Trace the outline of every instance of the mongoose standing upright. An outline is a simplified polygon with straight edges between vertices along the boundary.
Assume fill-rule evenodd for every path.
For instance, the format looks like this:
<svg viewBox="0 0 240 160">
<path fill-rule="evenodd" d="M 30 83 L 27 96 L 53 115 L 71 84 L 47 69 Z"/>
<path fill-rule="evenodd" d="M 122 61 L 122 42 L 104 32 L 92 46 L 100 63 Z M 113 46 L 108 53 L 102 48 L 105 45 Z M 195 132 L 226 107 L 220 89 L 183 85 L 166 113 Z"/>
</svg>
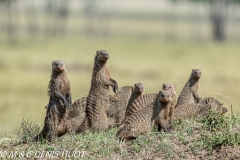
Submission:
<svg viewBox="0 0 240 160">
<path fill-rule="evenodd" d="M 146 107 L 139 111 L 126 118 L 126 119 L 121 125 L 118 129 L 117 134 L 120 138 L 130 139 L 134 139 L 140 134 L 146 133 L 150 131 L 152 128 L 155 122 L 157 117 L 161 117 L 157 119 L 157 123 L 159 123 L 164 130 L 166 132 L 170 132 L 167 116 L 166 116 L 171 105 L 173 94 L 170 90 L 163 90 L 161 91 L 160 91 L 156 99 L 155 98 L 154 106 L 152 103 Z"/>
<path fill-rule="evenodd" d="M 201 99 L 198 94 L 199 80 L 202 75 L 202 71 L 199 69 L 192 69 L 191 75 L 188 81 L 183 88 L 179 96 L 177 101 L 176 108 L 181 105 L 186 104 L 196 104 L 200 102 L 201 100 Z"/>
<path fill-rule="evenodd" d="M 82 131 L 89 129 L 95 132 L 103 131 L 104 130 L 108 128 L 108 121 L 106 111 L 108 107 L 109 103 L 109 86 L 112 86 L 114 92 L 118 91 L 118 86 L 116 81 L 115 80 L 111 78 L 109 66 L 108 67 L 107 61 L 109 57 L 108 51 L 106 50 L 98 50 L 95 57 L 94 61 L 94 65 L 92 77 L 90 90 L 87 98 L 86 107 L 86 117 L 84 121 L 83 125 L 81 128 Z"/>
<path fill-rule="evenodd" d="M 199 104 L 184 104 L 176 108 L 174 112 L 173 119 L 175 120 L 180 119 L 184 119 L 197 118 L 202 117 L 206 115 L 207 115 L 209 109 L 215 109 L 215 110 L 224 114 L 225 113 L 229 110 L 221 105 L 223 105 L 223 104 L 219 102 L 219 101 L 212 97 L 206 97 L 208 98 L 204 98 Z"/>
<path fill-rule="evenodd" d="M 172 100 L 171 105 L 167 113 L 166 114 L 168 115 L 165 115 L 169 122 L 168 121 L 170 128 L 171 129 L 172 129 L 173 115 L 174 111 L 177 101 L 176 86 L 176 85 L 169 83 L 165 83 L 164 85 L 163 83 L 162 89 L 165 90 L 170 90 L 172 93 Z M 161 127 L 158 123 L 158 131 L 162 130 L 161 129 Z M 159 118 L 161 118 L 160 116 Z"/>
<path fill-rule="evenodd" d="M 35 137 L 35 140 L 37 140 L 42 137 L 43 138 L 47 138 L 45 139 L 51 140 L 65 133 L 65 130 L 63 118 L 66 109 L 71 103 L 71 99 L 70 83 L 67 75 L 67 71 L 65 65 L 65 61 L 59 60 L 57 60 L 52 62 L 52 68 L 51 79 L 48 86 L 49 103 L 48 106 L 43 129 L 41 133 Z"/>
<path fill-rule="evenodd" d="M 123 120 L 125 116 L 125 111 L 126 113 L 127 108 L 132 102 L 134 100 L 140 96 L 142 95 L 144 88 L 145 85 L 142 83 L 136 83 L 135 85 L 134 83 L 134 88 L 130 86 L 126 86 L 122 87 L 120 91 L 115 95 L 110 98 L 110 105 L 107 111 L 107 115 L 109 120 L 114 119 L 113 122 L 115 121 L 115 122 L 118 128 L 119 127 Z"/>
</svg>

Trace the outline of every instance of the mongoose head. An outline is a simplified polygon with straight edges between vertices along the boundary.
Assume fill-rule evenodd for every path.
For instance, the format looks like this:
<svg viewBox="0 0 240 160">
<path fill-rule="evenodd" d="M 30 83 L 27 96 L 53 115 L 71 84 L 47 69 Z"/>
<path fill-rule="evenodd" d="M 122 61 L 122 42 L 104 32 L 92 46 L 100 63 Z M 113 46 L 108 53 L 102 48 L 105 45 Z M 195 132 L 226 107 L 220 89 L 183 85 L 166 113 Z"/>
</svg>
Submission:
<svg viewBox="0 0 240 160">
<path fill-rule="evenodd" d="M 52 70 L 56 72 L 63 72 L 66 68 L 65 67 L 65 63 L 66 65 L 65 61 L 61 60 L 55 60 L 57 61 L 53 61 L 52 64 Z"/>
<path fill-rule="evenodd" d="M 175 91 L 176 89 L 176 85 L 169 83 L 165 83 L 164 85 L 163 83 L 162 90 L 170 90 Z"/>
<path fill-rule="evenodd" d="M 193 77 L 195 79 L 200 79 L 201 75 L 202 77 L 202 73 L 201 69 L 192 69 L 191 77 Z"/>
<path fill-rule="evenodd" d="M 216 109 L 218 111 L 222 112 L 223 114 L 229 111 L 228 110 L 228 109 L 223 106 L 223 103 L 221 103 L 217 100 L 215 99 L 217 98 L 210 97 L 206 97 L 208 98 L 204 98 L 201 102 L 201 104 L 208 105 L 209 105 L 211 109 Z"/>
<path fill-rule="evenodd" d="M 159 91 L 159 101 L 166 102 L 172 101 L 172 95 L 173 97 L 171 90 L 161 90 L 163 91 Z"/>
<path fill-rule="evenodd" d="M 107 61 L 109 57 L 108 51 L 106 50 L 97 50 L 96 52 L 96 56 L 95 56 L 97 60 L 97 61 L 102 62 L 103 62 L 103 63 Z"/>
<path fill-rule="evenodd" d="M 141 83 L 137 83 L 135 84 L 134 85 L 134 92 L 136 92 L 138 94 L 142 94 L 143 90 L 144 92 L 145 84 Z"/>
</svg>

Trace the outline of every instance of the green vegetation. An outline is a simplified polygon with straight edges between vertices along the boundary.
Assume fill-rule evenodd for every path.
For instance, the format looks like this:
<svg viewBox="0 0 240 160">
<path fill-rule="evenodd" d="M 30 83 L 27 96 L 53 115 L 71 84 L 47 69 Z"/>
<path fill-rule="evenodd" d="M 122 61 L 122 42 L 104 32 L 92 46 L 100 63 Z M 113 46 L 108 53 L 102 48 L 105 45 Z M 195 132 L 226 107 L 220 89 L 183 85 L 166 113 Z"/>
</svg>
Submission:
<svg viewBox="0 0 240 160">
<path fill-rule="evenodd" d="M 0 81 L 0 133 L 17 134 L 17 131 L 23 118 L 28 119 L 39 124 L 43 124 L 46 111 L 44 107 L 48 102 L 47 88 L 51 72 L 51 61 L 58 59 L 62 59 L 66 61 L 68 73 L 72 88 L 73 101 L 87 95 L 89 90 L 93 64 L 93 60 L 96 50 L 101 49 L 108 49 L 110 56 L 109 63 L 112 73 L 112 77 L 118 81 L 120 87 L 140 82 L 145 83 L 146 87 L 145 93 L 157 93 L 161 88 L 162 84 L 168 82 L 176 84 L 178 95 L 188 79 L 192 68 L 199 68 L 203 70 L 203 75 L 200 81 L 200 85 L 199 92 L 201 97 L 214 96 L 228 108 L 233 104 L 233 112 L 237 115 L 239 111 L 240 100 L 238 96 L 240 93 L 240 78 L 236 71 L 240 69 L 239 62 L 239 51 L 240 47 L 238 43 L 221 43 L 205 42 L 207 43 L 167 42 L 159 41 L 155 39 L 141 40 L 143 39 L 115 39 L 111 38 L 97 39 L 51 39 L 32 41 L 20 41 L 16 46 L 11 46 L 5 43 L 0 43 L 0 74 L 2 75 Z"/>
<path fill-rule="evenodd" d="M 24 151 L 24 153 L 28 153 L 29 151 L 33 151 L 29 156 L 39 156 L 40 152 L 43 153 L 43 157 L 53 158 L 55 153 L 59 153 L 55 157 L 67 158 L 74 159 L 74 152 L 75 154 L 75 158 L 79 156 L 84 159 L 150 159 L 154 158 L 169 159 L 190 159 L 194 157 L 206 159 L 221 159 L 225 158 L 229 159 L 234 158 L 238 159 L 240 154 L 240 122 L 234 115 L 227 117 L 213 111 L 209 111 L 209 116 L 195 120 L 184 120 L 175 122 L 174 125 L 172 134 L 168 134 L 163 132 L 157 132 L 155 128 L 151 133 L 140 135 L 137 139 L 132 141 L 120 140 L 115 136 L 116 132 L 116 128 L 110 129 L 105 132 L 97 133 L 86 132 L 86 133 L 74 136 L 66 135 L 52 142 L 37 142 L 25 141 L 26 138 L 30 140 L 32 138 L 30 133 L 35 133 L 34 123 L 22 123 L 22 127 L 20 129 L 23 134 L 18 137 L 12 137 L 2 138 L 0 142 L 0 147 L 8 153 L 15 152 L 17 151 L 17 156 L 20 156 L 18 151 Z M 14 145 L 18 142 L 24 140 L 24 144 Z M 34 151 L 40 151 L 37 155 Z M 49 153 L 50 157 L 46 154 Z"/>
</svg>

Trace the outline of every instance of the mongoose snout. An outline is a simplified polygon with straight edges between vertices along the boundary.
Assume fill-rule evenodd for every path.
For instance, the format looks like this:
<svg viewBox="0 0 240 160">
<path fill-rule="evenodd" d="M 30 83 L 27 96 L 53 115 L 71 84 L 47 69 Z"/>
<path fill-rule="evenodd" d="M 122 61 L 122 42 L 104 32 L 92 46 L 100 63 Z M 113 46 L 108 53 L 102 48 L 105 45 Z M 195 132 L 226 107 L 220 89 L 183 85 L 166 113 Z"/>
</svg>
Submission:
<svg viewBox="0 0 240 160">
<path fill-rule="evenodd" d="M 143 83 L 138 83 L 134 85 L 136 90 L 136 93 L 141 94 L 142 94 L 143 91 L 145 86 Z"/>
<path fill-rule="evenodd" d="M 172 100 L 172 97 L 171 92 L 170 92 L 167 90 L 163 90 L 159 92 L 160 97 L 159 98 L 160 101 L 164 102 L 168 102 Z"/>
<path fill-rule="evenodd" d="M 99 56 L 99 60 L 102 61 L 107 61 L 109 59 L 109 55 L 107 50 L 98 50 L 97 53 Z"/>
<path fill-rule="evenodd" d="M 54 61 L 52 63 L 52 67 L 54 71 L 59 72 L 63 72 L 65 69 L 65 61 L 59 60 Z"/>
<path fill-rule="evenodd" d="M 197 79 L 201 78 L 202 74 L 202 71 L 199 69 L 193 69 L 193 70 L 192 74 L 193 72 L 193 77 Z"/>
</svg>

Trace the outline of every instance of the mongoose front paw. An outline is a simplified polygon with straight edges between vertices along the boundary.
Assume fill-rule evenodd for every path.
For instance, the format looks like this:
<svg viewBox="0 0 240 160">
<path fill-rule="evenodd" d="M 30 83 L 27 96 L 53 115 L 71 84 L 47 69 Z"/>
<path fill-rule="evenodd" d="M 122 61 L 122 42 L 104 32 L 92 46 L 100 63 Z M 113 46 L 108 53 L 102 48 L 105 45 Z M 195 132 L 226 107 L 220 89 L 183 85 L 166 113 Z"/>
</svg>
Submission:
<svg viewBox="0 0 240 160">
<path fill-rule="evenodd" d="M 65 102 L 64 105 L 67 109 L 68 105 L 69 107 L 69 103 Z"/>
<path fill-rule="evenodd" d="M 199 98 L 198 101 L 199 104 L 202 100 L 202 98 Z"/>
<path fill-rule="evenodd" d="M 118 85 L 116 81 L 114 79 L 113 82 L 113 91 L 116 93 L 118 90 Z"/>
</svg>

